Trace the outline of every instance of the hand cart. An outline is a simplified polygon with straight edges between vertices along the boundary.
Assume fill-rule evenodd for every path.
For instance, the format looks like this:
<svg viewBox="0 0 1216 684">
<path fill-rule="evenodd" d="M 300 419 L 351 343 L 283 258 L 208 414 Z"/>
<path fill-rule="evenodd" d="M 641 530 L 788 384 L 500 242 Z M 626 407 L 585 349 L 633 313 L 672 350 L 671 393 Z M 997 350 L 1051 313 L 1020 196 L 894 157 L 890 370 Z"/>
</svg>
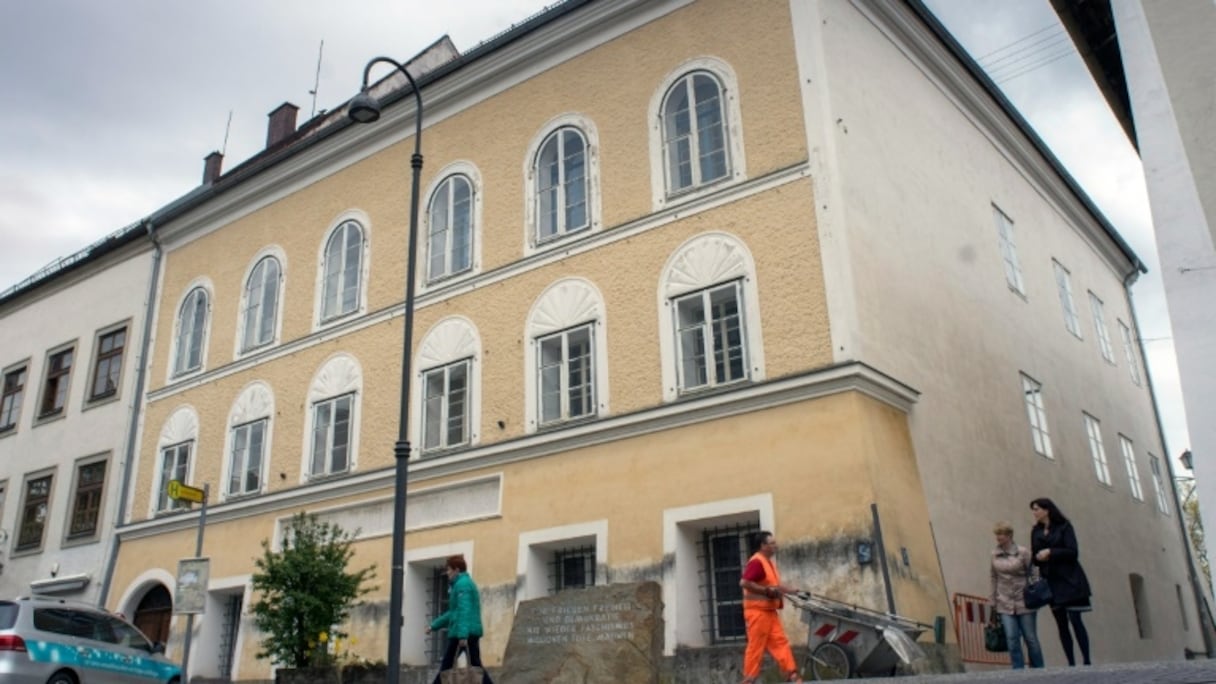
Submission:
<svg viewBox="0 0 1216 684">
<path fill-rule="evenodd" d="M 786 595 L 787 600 L 802 611 L 802 621 L 809 626 L 808 648 L 810 655 L 808 665 L 817 680 L 842 679 L 867 676 L 893 676 L 899 663 L 910 663 L 926 656 L 915 639 L 932 627 L 906 618 L 802 592 Z"/>
</svg>

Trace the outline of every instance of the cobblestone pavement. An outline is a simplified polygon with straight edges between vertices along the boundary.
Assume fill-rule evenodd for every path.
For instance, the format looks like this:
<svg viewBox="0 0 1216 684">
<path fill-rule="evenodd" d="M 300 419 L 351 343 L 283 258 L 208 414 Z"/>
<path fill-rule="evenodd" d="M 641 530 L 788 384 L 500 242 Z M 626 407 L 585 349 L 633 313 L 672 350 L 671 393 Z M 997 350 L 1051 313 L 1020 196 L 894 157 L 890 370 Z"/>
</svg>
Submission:
<svg viewBox="0 0 1216 684">
<path fill-rule="evenodd" d="M 1203 684 L 1216 683 L 1216 660 L 1204 661 L 1148 662 L 1105 665 L 1090 667 L 1058 667 L 1035 670 L 1006 670 L 943 675 L 926 675 L 898 678 L 891 680 L 894 684 L 969 684 L 973 682 L 984 684 L 1129 684 L 1151 683 L 1172 684 Z"/>
</svg>

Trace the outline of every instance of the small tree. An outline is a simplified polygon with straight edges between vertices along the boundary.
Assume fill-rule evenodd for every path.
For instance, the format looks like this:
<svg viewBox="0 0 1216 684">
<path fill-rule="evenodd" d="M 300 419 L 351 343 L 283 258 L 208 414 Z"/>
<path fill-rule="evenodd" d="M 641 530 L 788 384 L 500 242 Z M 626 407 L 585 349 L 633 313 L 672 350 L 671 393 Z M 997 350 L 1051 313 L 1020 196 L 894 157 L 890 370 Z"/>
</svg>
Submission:
<svg viewBox="0 0 1216 684">
<path fill-rule="evenodd" d="M 320 523 L 315 516 L 301 512 L 295 515 L 285 529 L 281 551 L 272 551 L 268 540 L 262 540 L 263 554 L 256 562 L 257 571 L 252 578 L 253 589 L 260 594 L 252 609 L 257 628 L 266 635 L 256 656 L 260 659 L 268 658 L 277 664 L 288 667 L 304 667 L 324 658 L 327 640 L 345 637 L 344 633 L 333 631 L 344 622 L 358 599 L 373 589 L 363 585 L 375 576 L 375 564 L 352 573 L 346 570 L 354 552 L 351 547 L 355 536 L 334 523 Z"/>
</svg>

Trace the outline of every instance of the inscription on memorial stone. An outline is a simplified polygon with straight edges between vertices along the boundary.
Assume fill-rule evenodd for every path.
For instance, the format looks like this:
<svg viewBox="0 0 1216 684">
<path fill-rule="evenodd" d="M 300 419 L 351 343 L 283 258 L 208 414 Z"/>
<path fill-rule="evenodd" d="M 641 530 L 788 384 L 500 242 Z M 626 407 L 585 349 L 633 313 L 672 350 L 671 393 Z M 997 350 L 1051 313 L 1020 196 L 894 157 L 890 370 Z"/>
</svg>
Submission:
<svg viewBox="0 0 1216 684">
<path fill-rule="evenodd" d="M 651 582 L 601 586 L 562 592 L 554 596 L 520 602 L 505 655 L 502 674 L 503 681 L 574 682 L 593 684 L 600 682 L 617 684 L 624 682 L 644 684 L 658 681 L 657 674 L 662 652 L 663 626 L 659 584 Z"/>
</svg>

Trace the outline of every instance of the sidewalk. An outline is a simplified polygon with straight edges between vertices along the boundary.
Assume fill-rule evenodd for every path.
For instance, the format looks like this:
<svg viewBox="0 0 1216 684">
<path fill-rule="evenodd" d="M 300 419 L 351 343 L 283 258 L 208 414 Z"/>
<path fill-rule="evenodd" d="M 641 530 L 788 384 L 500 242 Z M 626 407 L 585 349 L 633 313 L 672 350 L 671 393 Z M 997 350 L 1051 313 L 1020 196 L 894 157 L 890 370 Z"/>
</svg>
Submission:
<svg viewBox="0 0 1216 684">
<path fill-rule="evenodd" d="M 1143 662 L 1087 667 L 1058 667 L 1035 670 L 1011 670 L 976 672 L 946 675 L 926 675 L 897 678 L 891 681 L 901 684 L 964 684 L 979 683 L 1056 684 L 1137 684 L 1150 682 L 1156 684 L 1216 684 L 1216 660 L 1206 661 Z"/>
</svg>

